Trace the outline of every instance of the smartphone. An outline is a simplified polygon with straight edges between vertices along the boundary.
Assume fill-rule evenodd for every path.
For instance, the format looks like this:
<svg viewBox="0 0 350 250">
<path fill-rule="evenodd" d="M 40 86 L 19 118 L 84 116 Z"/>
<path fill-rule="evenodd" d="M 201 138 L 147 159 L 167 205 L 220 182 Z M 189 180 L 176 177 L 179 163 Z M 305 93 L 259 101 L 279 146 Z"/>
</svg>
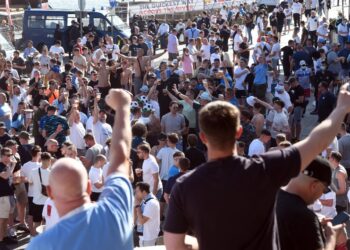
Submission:
<svg viewBox="0 0 350 250">
<path fill-rule="evenodd" d="M 333 218 L 332 222 L 333 226 L 345 223 L 350 220 L 350 215 L 344 211 L 339 213 Z"/>
</svg>

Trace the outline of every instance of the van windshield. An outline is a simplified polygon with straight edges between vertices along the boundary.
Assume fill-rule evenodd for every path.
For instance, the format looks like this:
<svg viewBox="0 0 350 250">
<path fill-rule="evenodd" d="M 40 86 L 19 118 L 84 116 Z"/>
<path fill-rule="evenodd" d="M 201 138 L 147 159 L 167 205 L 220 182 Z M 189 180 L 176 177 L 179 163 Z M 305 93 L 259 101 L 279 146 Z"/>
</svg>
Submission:
<svg viewBox="0 0 350 250">
<path fill-rule="evenodd" d="M 112 20 L 112 16 L 110 15 L 106 15 L 107 19 L 118 29 L 120 30 L 129 29 L 129 26 L 124 22 L 123 21 L 121 18 L 116 15 L 113 15 L 113 23 Z"/>
<path fill-rule="evenodd" d="M 2 47 L 3 50 L 8 51 L 13 51 L 14 49 L 12 45 L 5 39 L 4 34 L 1 34 L 0 32 L 0 43 Z"/>
</svg>

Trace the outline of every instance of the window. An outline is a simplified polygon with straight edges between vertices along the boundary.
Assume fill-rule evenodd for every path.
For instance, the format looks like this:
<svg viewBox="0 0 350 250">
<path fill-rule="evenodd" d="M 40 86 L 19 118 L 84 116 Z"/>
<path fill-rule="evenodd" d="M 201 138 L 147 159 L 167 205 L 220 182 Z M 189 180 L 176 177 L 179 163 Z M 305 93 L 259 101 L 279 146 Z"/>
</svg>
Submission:
<svg viewBox="0 0 350 250">
<path fill-rule="evenodd" d="M 107 23 L 105 19 L 97 18 L 92 19 L 94 20 L 93 23 L 96 30 L 103 31 L 107 31 Z"/>
<path fill-rule="evenodd" d="M 28 27 L 31 28 L 45 28 L 45 17 L 43 16 L 29 16 L 28 21 Z"/>
<path fill-rule="evenodd" d="M 47 16 L 45 22 L 45 27 L 48 29 L 55 29 L 57 24 L 59 24 L 60 28 L 61 29 L 65 28 L 64 21 L 64 17 L 62 16 Z"/>
</svg>

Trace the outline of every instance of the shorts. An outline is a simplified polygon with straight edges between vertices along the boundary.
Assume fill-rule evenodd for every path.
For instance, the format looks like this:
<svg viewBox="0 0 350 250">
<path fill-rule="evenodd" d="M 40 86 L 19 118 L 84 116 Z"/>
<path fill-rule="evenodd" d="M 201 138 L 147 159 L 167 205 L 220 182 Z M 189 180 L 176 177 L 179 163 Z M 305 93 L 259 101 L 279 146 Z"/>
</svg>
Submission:
<svg viewBox="0 0 350 250">
<path fill-rule="evenodd" d="M 309 87 L 308 89 L 304 89 L 304 96 L 305 98 L 309 98 L 311 95 L 311 90 Z"/>
<path fill-rule="evenodd" d="M 21 184 L 16 184 L 15 187 L 15 196 L 16 200 L 19 204 L 26 205 L 28 201 L 27 192 L 25 188 L 25 186 L 22 182 Z"/>
<path fill-rule="evenodd" d="M 44 206 L 45 205 L 38 205 L 33 203 L 33 222 L 37 222 L 38 223 L 42 221 L 42 214 Z"/>
<path fill-rule="evenodd" d="M 178 56 L 178 53 L 168 53 L 169 55 L 168 59 L 169 61 L 173 61 L 173 60 L 178 58 L 179 54 Z"/>
<path fill-rule="evenodd" d="M 33 201 L 33 197 L 29 197 L 28 195 L 28 215 L 33 216 L 33 204 L 34 206 Z"/>
<path fill-rule="evenodd" d="M 3 219 L 8 219 L 11 212 L 11 209 L 10 196 L 4 196 L 0 197 L 0 218 Z"/>
<path fill-rule="evenodd" d="M 247 96 L 247 94 L 246 90 L 240 90 L 236 89 L 235 94 L 236 94 L 236 98 L 241 99 L 239 98 L 243 98 Z"/>
<path fill-rule="evenodd" d="M 290 122 L 293 123 L 300 123 L 302 118 L 302 115 L 303 111 L 301 106 L 296 106 L 293 111 L 293 112 L 290 116 Z"/>
<path fill-rule="evenodd" d="M 167 180 L 161 180 L 162 184 L 162 186 L 163 188 L 159 190 L 158 191 L 156 195 L 157 199 L 161 202 L 166 202 L 164 198 L 163 191 L 167 183 Z"/>
<path fill-rule="evenodd" d="M 272 58 L 271 61 L 273 70 L 274 69 L 276 69 L 279 63 L 279 59 Z"/>
</svg>

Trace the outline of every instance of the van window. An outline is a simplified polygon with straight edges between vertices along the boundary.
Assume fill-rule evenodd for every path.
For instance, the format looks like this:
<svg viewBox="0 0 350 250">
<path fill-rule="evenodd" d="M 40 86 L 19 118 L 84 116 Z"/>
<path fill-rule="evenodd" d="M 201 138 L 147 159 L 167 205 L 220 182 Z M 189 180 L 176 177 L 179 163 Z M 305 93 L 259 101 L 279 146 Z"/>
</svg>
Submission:
<svg viewBox="0 0 350 250">
<path fill-rule="evenodd" d="M 28 27 L 31 28 L 45 28 L 45 17 L 40 15 L 41 16 L 37 15 L 32 15 L 34 16 L 29 16 L 28 19 Z"/>
<path fill-rule="evenodd" d="M 103 31 L 107 31 L 107 26 L 108 24 L 105 19 L 98 18 L 94 18 L 93 20 L 94 28 L 95 26 L 96 30 Z"/>
<path fill-rule="evenodd" d="M 65 28 L 64 21 L 64 17 L 62 16 L 47 16 L 45 22 L 45 27 L 48 29 L 55 29 L 57 24 L 61 25 L 60 26 L 60 30 L 61 29 Z"/>
</svg>

